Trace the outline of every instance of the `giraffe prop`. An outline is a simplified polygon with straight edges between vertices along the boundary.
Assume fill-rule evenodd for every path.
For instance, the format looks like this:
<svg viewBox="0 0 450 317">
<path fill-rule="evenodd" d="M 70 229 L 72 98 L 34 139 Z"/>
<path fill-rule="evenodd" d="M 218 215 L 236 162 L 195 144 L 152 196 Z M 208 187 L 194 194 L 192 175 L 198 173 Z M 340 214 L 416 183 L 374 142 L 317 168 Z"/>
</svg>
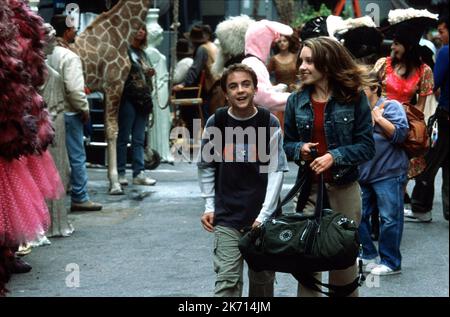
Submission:
<svg viewBox="0 0 450 317">
<path fill-rule="evenodd" d="M 82 61 L 86 85 L 91 91 L 101 91 L 104 95 L 105 119 L 104 117 L 107 145 L 108 176 L 110 183 L 109 194 L 114 195 L 124 194 L 118 180 L 116 147 L 118 132 L 118 114 L 122 92 L 131 67 L 128 55 L 127 49 L 140 25 L 145 24 L 145 19 L 152 0 L 120 0 L 113 8 L 97 17 L 76 39 L 74 44 L 71 48 L 79 55 Z"/>
</svg>

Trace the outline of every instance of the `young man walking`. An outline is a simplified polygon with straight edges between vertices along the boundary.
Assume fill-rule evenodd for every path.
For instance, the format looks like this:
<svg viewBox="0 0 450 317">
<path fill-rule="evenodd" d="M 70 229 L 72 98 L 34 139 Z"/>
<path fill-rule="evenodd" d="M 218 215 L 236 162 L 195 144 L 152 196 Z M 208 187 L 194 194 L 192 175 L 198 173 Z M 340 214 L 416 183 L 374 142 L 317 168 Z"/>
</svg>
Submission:
<svg viewBox="0 0 450 317">
<path fill-rule="evenodd" d="M 244 64 L 233 64 L 225 71 L 221 79 L 221 87 L 226 97 L 228 107 L 220 108 L 206 123 L 198 166 L 200 187 L 205 201 L 205 211 L 200 220 L 204 229 L 214 233 L 214 269 L 216 273 L 215 296 L 238 297 L 242 296 L 243 276 L 243 259 L 238 248 L 238 242 L 246 229 L 257 226 L 268 218 L 275 210 L 278 202 L 283 180 L 283 172 L 288 170 L 287 161 L 283 149 L 281 129 L 278 119 L 267 110 L 255 106 L 253 101 L 257 88 L 257 78 L 255 72 Z M 274 272 L 254 272 L 249 269 L 249 297 L 273 296 Z"/>
</svg>

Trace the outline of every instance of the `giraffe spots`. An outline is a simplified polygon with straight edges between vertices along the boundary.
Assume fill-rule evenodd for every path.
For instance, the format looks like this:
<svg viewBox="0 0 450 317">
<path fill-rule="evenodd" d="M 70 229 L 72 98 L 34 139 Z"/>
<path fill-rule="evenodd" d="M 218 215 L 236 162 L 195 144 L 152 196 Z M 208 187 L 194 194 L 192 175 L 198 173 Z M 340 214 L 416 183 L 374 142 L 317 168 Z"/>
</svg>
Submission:
<svg viewBox="0 0 450 317">
<path fill-rule="evenodd" d="M 104 33 L 100 39 L 100 42 L 105 43 L 107 43 L 109 47 L 111 43 L 110 35 L 108 31 L 107 33 Z"/>
<path fill-rule="evenodd" d="M 142 21 L 139 17 L 134 17 L 130 20 L 131 30 L 129 30 L 133 33 L 137 31 L 138 31 L 139 27 L 141 26 L 143 22 Z"/>
<path fill-rule="evenodd" d="M 121 69 L 117 63 L 109 63 L 108 66 L 108 72 L 107 76 L 110 78 L 115 79 L 120 78 Z"/>
<path fill-rule="evenodd" d="M 110 21 L 113 27 L 117 27 L 122 23 L 123 19 L 122 17 L 118 15 L 115 15 L 111 17 Z"/>
<path fill-rule="evenodd" d="M 127 54 L 128 50 L 128 43 L 124 42 L 123 41 L 118 49 L 120 53 L 122 53 Z M 121 54 L 121 56 L 126 56 L 127 59 L 129 57 L 126 55 Z"/>
<path fill-rule="evenodd" d="M 105 31 L 109 31 L 112 27 L 112 25 L 109 20 L 106 20 L 103 25 L 103 27 L 107 30 Z"/>
<path fill-rule="evenodd" d="M 102 25 L 99 25 L 99 27 L 93 30 L 93 33 L 95 37 L 100 38 L 103 34 L 107 32 L 106 28 Z"/>
<path fill-rule="evenodd" d="M 131 32 L 130 27 L 128 23 L 123 23 L 119 26 L 118 31 L 118 33 L 121 34 L 122 39 L 126 41 L 129 41 L 129 39 L 131 36 Z"/>
<path fill-rule="evenodd" d="M 86 39 L 87 44 L 94 48 L 97 47 L 98 43 L 98 39 L 96 37 L 92 36 L 88 36 Z"/>
<path fill-rule="evenodd" d="M 96 52 L 90 51 L 87 54 L 87 59 L 91 61 L 96 61 L 97 57 L 98 59 L 98 54 Z"/>
<path fill-rule="evenodd" d="M 117 30 L 118 29 L 111 29 L 109 33 L 110 33 L 110 43 L 113 47 L 118 48 L 123 40 Z"/>
<path fill-rule="evenodd" d="M 141 12 L 143 8 L 142 7 L 141 1 L 136 2 L 138 3 L 134 3 L 128 2 L 126 6 L 129 10 L 132 16 L 136 16 L 137 15 Z"/>
<path fill-rule="evenodd" d="M 117 60 L 118 65 L 121 67 L 123 67 L 127 65 L 127 59 L 121 56 L 119 56 Z"/>
<path fill-rule="evenodd" d="M 112 46 L 110 46 L 107 50 L 104 56 L 104 59 L 109 61 L 113 61 L 113 60 L 117 59 L 117 57 L 118 53 L 116 48 Z"/>
<path fill-rule="evenodd" d="M 131 18 L 131 14 L 128 7 L 125 7 L 123 11 L 122 12 L 122 18 L 125 20 L 129 20 Z"/>
</svg>

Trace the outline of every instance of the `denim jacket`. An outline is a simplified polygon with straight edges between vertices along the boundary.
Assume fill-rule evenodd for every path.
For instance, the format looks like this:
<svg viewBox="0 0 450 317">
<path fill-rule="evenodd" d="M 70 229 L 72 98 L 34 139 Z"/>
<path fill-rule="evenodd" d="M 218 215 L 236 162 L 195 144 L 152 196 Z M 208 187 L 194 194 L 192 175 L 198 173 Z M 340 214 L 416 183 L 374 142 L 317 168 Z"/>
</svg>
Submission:
<svg viewBox="0 0 450 317">
<path fill-rule="evenodd" d="M 367 97 L 361 91 L 359 104 L 341 104 L 333 96 L 329 100 L 325 108 L 324 128 L 328 151 L 332 155 L 334 162 L 331 171 L 333 182 L 338 185 L 346 184 L 358 180 L 359 174 L 358 165 L 373 158 L 375 151 L 371 113 Z M 294 160 L 299 167 L 299 176 L 303 173 L 307 163 L 301 158 L 300 151 L 304 143 L 311 142 L 313 129 L 314 115 L 310 99 L 310 87 L 305 90 L 291 94 L 286 104 L 284 130 L 284 149 L 288 158 Z"/>
</svg>

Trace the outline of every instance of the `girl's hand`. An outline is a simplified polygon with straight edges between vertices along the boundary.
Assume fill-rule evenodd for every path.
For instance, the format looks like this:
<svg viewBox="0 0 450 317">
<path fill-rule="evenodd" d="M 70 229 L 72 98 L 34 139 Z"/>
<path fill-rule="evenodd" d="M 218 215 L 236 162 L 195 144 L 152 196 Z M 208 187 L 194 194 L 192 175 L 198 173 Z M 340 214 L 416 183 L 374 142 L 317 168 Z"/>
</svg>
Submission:
<svg viewBox="0 0 450 317">
<path fill-rule="evenodd" d="M 333 157 L 330 153 L 326 153 L 326 154 L 322 156 L 315 159 L 310 165 L 311 169 L 317 174 L 323 173 L 323 172 L 327 170 L 333 165 L 334 161 Z"/>
</svg>

